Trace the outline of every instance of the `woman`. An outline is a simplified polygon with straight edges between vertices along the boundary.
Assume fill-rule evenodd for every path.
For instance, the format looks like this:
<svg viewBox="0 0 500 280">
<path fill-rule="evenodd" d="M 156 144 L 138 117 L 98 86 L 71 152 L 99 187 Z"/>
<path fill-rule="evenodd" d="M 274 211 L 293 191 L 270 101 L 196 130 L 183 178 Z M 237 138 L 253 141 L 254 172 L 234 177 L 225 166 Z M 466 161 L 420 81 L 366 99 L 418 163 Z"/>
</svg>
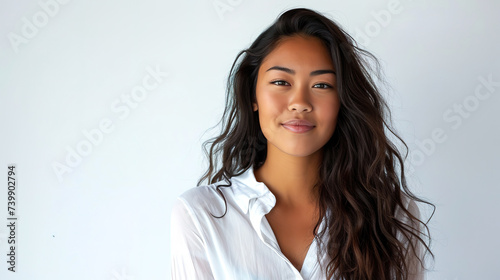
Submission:
<svg viewBox="0 0 500 280">
<path fill-rule="evenodd" d="M 386 130 L 392 133 L 384 118 L 388 110 L 371 76 L 363 55 L 373 56 L 355 46 L 354 40 L 329 18 L 307 9 L 293 9 L 282 14 L 275 23 L 262 33 L 249 48 L 239 53 L 230 71 L 226 109 L 222 118 L 223 133 L 210 141 L 209 168 L 197 184 L 208 178 L 210 184 L 188 190 L 178 198 L 172 212 L 172 277 L 178 279 L 423 279 L 423 250 L 430 251 L 424 239 L 429 228 L 419 218 L 419 212 L 415 202 L 426 202 L 414 196 L 406 186 L 402 156 L 385 134 Z M 222 167 L 218 170 L 214 164 L 221 155 Z"/>
</svg>

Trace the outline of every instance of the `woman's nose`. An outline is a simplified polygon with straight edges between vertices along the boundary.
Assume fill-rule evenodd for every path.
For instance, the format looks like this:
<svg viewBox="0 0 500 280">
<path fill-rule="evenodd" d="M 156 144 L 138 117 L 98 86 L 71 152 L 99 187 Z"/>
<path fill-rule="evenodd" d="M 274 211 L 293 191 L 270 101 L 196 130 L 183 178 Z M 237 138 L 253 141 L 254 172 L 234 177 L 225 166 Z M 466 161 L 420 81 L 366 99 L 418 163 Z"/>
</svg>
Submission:
<svg viewBox="0 0 500 280">
<path fill-rule="evenodd" d="M 289 106 L 289 110 L 291 111 L 304 112 L 304 111 L 309 112 L 312 110 L 312 105 L 309 99 L 309 88 L 305 87 L 297 87 L 293 90 Z"/>
</svg>

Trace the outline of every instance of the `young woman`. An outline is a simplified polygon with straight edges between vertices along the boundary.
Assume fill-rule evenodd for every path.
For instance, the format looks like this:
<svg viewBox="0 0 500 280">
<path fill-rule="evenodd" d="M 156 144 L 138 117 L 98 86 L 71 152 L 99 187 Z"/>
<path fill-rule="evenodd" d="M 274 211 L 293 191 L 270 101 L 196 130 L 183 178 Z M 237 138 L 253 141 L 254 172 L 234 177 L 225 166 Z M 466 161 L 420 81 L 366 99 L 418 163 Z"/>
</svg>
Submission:
<svg viewBox="0 0 500 280">
<path fill-rule="evenodd" d="M 420 218 L 415 201 L 427 203 L 411 193 L 405 182 L 403 157 L 385 133 L 392 132 L 385 119 L 388 110 L 372 78 L 369 66 L 364 58 L 373 56 L 357 47 L 353 39 L 331 20 L 313 10 L 293 9 L 284 13 L 245 50 L 239 53 L 230 71 L 226 109 L 222 118 L 223 133 L 204 144 L 212 143 L 208 154 L 211 166 L 197 184 L 208 178 L 210 185 L 202 185 L 184 192 L 175 202 L 171 219 L 172 277 L 176 279 L 423 279 L 424 251 L 431 253 L 427 244 L 428 228 Z M 222 160 L 221 169 L 216 168 L 216 160 Z"/>
</svg>

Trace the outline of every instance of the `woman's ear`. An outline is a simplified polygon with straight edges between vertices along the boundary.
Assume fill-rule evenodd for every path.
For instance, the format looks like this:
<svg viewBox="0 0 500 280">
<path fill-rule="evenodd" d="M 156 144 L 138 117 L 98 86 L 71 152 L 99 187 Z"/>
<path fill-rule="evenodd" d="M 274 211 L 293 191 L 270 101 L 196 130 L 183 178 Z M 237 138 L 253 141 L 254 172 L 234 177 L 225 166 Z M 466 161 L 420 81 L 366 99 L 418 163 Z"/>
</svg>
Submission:
<svg viewBox="0 0 500 280">
<path fill-rule="evenodd" d="M 257 111 L 258 109 L 258 105 L 255 103 L 253 103 L 253 111 Z"/>
</svg>

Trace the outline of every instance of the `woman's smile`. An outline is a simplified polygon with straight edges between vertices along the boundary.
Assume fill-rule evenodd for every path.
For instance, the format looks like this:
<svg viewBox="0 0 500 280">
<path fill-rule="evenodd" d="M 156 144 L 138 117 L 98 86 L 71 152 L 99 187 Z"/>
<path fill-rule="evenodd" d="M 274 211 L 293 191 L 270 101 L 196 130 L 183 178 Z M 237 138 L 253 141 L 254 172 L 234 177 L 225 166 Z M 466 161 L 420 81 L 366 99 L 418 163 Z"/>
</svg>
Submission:
<svg viewBox="0 0 500 280">
<path fill-rule="evenodd" d="M 282 125 L 284 128 L 293 132 L 300 133 L 304 133 L 309 131 L 313 129 L 314 127 L 302 125 Z"/>
<path fill-rule="evenodd" d="M 293 132 L 298 133 L 302 133 L 307 132 L 311 130 L 315 127 L 312 123 L 306 120 L 300 119 L 292 119 L 281 124 L 284 128 Z"/>
</svg>

